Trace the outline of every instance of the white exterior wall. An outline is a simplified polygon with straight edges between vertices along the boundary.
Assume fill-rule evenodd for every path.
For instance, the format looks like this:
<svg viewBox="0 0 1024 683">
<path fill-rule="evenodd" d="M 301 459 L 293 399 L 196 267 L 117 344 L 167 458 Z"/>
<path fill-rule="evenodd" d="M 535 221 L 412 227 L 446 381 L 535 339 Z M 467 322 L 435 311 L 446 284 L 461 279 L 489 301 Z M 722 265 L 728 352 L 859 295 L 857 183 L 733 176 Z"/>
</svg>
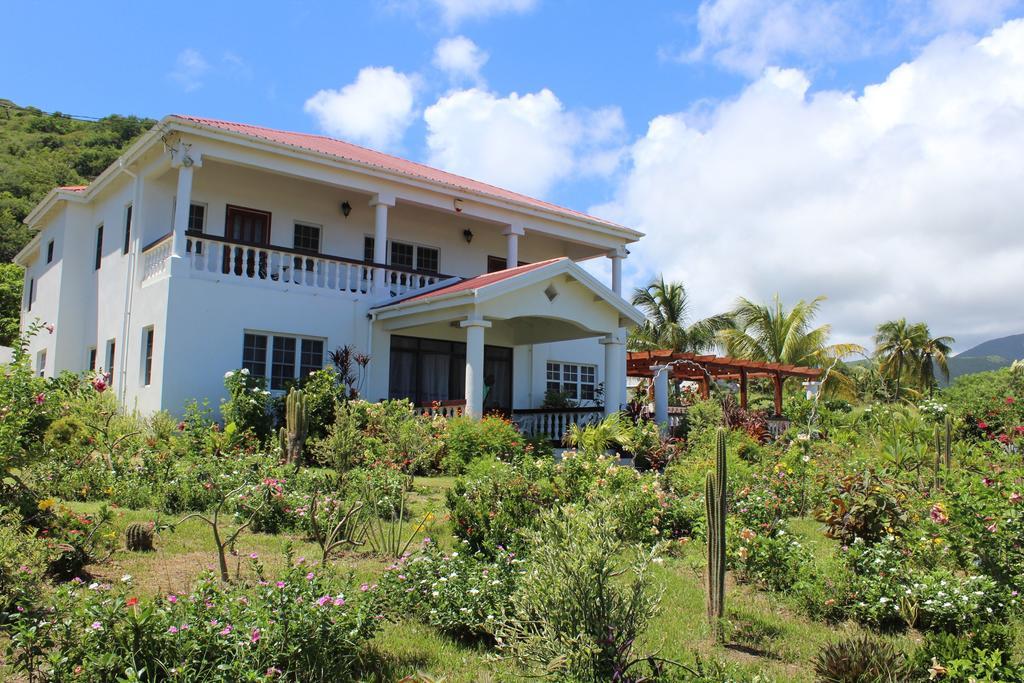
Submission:
<svg viewBox="0 0 1024 683">
<path fill-rule="evenodd" d="M 116 343 L 114 385 L 128 407 L 147 414 L 161 409 L 180 414 L 191 399 L 208 399 L 215 408 L 224 396 L 223 374 L 241 365 L 244 330 L 323 338 L 325 352 L 349 344 L 373 357 L 362 393 L 371 400 L 387 397 L 390 335 L 377 324 L 372 331 L 367 313 L 376 300 L 369 295 L 345 295 L 335 292 L 289 291 L 224 277 L 220 282 L 180 275 L 156 277 L 141 283 L 142 249 L 171 231 L 177 169 L 164 169 L 143 179 L 141 205 L 135 209 L 131 251 L 123 255 L 125 211 L 135 192 L 135 182 L 126 174 L 87 204 L 64 201 L 45 218 L 38 247 L 25 275 L 36 279 L 36 301 L 25 322 L 37 317 L 56 326 L 56 335 L 42 334 L 32 341 L 31 354 L 47 348 L 47 376 L 64 370 L 85 371 L 90 347 L 97 348 L 97 365 L 107 369 L 106 348 L 110 338 Z M 205 234 L 222 237 L 227 204 L 271 212 L 271 246 L 291 248 L 295 221 L 321 226 L 321 253 L 362 260 L 364 237 L 374 233 L 373 195 L 207 159 L 194 172 L 191 202 L 206 204 Z M 506 257 L 507 241 L 499 224 L 400 201 L 388 211 L 388 234 L 390 239 L 439 248 L 439 271 L 468 278 L 486 272 L 487 256 Z M 485 343 L 513 347 L 513 401 L 516 408 L 538 407 L 545 396 L 547 360 L 598 365 L 598 382 L 603 382 L 603 350 L 596 338 L 547 344 L 513 346 L 510 339 L 488 329 Z M 518 240 L 519 260 L 533 262 L 596 249 L 529 231 Z M 143 386 L 143 331 L 151 325 L 155 332 L 151 385 Z M 104 223 L 103 267 L 94 271 L 96 227 Z M 440 327 L 435 337 L 464 341 L 465 330 Z M 44 263 L 48 239 L 55 239 L 54 263 Z M 344 218 L 339 207 L 344 200 L 352 205 L 351 215 Z M 473 231 L 472 243 L 467 244 L 463 232 Z M 130 272 L 132 254 L 136 259 L 134 278 Z"/>
</svg>

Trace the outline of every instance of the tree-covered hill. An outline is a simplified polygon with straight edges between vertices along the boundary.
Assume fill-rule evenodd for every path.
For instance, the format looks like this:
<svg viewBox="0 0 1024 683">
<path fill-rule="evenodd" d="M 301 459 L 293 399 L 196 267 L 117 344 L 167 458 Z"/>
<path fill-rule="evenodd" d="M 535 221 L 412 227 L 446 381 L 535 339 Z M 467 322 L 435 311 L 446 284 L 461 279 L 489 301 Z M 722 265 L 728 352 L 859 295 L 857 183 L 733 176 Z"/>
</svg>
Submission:
<svg viewBox="0 0 1024 683">
<path fill-rule="evenodd" d="M 155 124 L 155 120 L 113 115 L 94 121 L 79 120 L 60 113 L 47 113 L 32 107 L 21 107 L 8 100 L 0 99 L 0 345 L 9 345 L 17 333 L 21 292 L 21 269 L 9 262 L 32 236 L 22 221 L 28 213 L 52 188 L 62 185 L 87 184 L 115 160 L 132 141 Z"/>
<path fill-rule="evenodd" d="M 21 107 L 8 100 L 0 99 L 0 262 L 9 262 L 31 237 L 22 221 L 35 204 L 53 188 L 60 185 L 87 184 L 117 158 L 128 144 L 155 124 L 154 120 L 113 115 L 94 121 L 79 120 L 60 113 L 46 113 L 31 107 Z"/>
</svg>

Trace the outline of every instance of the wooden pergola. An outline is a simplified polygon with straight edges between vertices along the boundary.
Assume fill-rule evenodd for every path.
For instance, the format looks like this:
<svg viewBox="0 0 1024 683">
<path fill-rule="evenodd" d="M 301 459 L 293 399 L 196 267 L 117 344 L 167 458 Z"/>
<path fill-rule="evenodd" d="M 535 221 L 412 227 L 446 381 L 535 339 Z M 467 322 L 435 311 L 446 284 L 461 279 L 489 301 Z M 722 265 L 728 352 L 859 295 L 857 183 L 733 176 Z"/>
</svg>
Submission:
<svg viewBox="0 0 1024 683">
<path fill-rule="evenodd" d="M 748 379 L 772 379 L 774 387 L 774 405 L 776 415 L 781 415 L 782 407 L 783 381 L 788 377 L 798 377 L 806 381 L 817 380 L 822 373 L 820 369 L 786 364 L 752 361 L 723 356 L 705 355 L 664 350 L 627 352 L 627 377 L 633 377 L 653 379 L 660 373 L 671 379 L 697 383 L 702 398 L 708 398 L 712 380 L 738 380 L 740 392 L 740 406 L 746 410 Z"/>
</svg>

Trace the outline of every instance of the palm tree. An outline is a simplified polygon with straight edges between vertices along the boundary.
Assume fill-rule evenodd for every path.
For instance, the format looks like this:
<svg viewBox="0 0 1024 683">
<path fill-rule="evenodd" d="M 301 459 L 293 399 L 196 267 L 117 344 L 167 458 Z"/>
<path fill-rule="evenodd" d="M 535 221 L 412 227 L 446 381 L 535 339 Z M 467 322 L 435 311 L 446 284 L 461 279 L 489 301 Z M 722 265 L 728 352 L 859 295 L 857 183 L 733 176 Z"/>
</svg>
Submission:
<svg viewBox="0 0 1024 683">
<path fill-rule="evenodd" d="M 920 351 L 920 380 L 922 388 L 928 389 L 929 393 L 933 392 L 936 385 L 935 369 L 937 368 L 941 373 L 948 384 L 950 376 L 948 361 L 949 355 L 952 351 L 951 345 L 956 342 L 952 336 L 941 336 L 932 338 L 929 328 L 924 323 L 920 323 L 924 328 L 924 341 Z"/>
<path fill-rule="evenodd" d="M 701 352 L 715 347 L 717 332 L 729 326 L 731 322 L 728 315 L 720 314 L 703 319 L 688 325 L 690 304 L 684 284 L 677 282 L 666 282 L 663 276 L 644 287 L 634 289 L 632 304 L 643 311 L 648 319 L 644 325 L 633 328 L 628 341 L 631 350 L 670 350 L 676 352 Z"/>
<path fill-rule="evenodd" d="M 740 298 L 731 316 L 735 325 L 719 332 L 719 338 L 728 356 L 750 360 L 814 367 L 820 367 L 853 354 L 863 352 L 863 348 L 855 344 L 827 344 L 832 326 L 825 324 L 812 329 L 813 320 L 825 296 L 817 297 L 809 302 L 802 300 L 798 302 L 789 310 L 785 309 L 777 293 L 770 304 L 757 304 L 745 298 Z"/>
<path fill-rule="evenodd" d="M 876 352 L 882 372 L 895 382 L 895 399 L 899 399 L 904 378 L 914 383 L 921 391 L 934 389 L 936 368 L 942 373 L 945 379 L 949 379 L 948 357 L 955 339 L 949 336 L 932 337 L 928 324 L 921 322 L 910 324 L 903 318 L 879 324 L 876 335 Z"/>
<path fill-rule="evenodd" d="M 875 355 L 879 360 L 880 369 L 883 375 L 895 381 L 895 400 L 899 400 L 904 373 L 908 371 L 915 374 L 918 351 L 923 341 L 919 326 L 908 324 L 906 318 L 881 323 L 877 328 L 875 337 L 876 347 Z"/>
</svg>

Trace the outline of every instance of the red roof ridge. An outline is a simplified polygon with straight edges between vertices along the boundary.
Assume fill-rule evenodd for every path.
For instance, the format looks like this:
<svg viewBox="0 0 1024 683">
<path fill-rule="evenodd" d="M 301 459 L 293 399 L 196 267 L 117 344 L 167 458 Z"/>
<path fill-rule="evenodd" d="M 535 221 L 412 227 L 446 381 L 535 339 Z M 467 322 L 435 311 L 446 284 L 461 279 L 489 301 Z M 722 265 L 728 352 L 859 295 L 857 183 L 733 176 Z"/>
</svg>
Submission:
<svg viewBox="0 0 1024 683">
<path fill-rule="evenodd" d="M 262 126 L 183 114 L 171 114 L 173 118 L 260 138 L 273 142 L 370 165 L 392 171 L 416 176 L 463 190 L 479 192 L 499 198 L 521 202 L 566 215 L 575 216 L 625 230 L 625 226 L 572 209 L 465 176 L 350 142 L 321 134 L 290 131 Z M 300 144 L 277 137 L 271 137 L 268 133 L 280 136 L 294 136 L 310 140 L 319 140 L 334 144 L 340 144 L 362 152 L 379 160 L 352 158 L 339 153 Z M 379 163 L 384 160 L 391 160 L 391 164 Z"/>
<path fill-rule="evenodd" d="M 88 186 L 86 185 L 72 185 L 70 186 L 58 186 L 58 190 L 68 191 L 75 192 L 80 192 L 86 190 Z"/>
</svg>

